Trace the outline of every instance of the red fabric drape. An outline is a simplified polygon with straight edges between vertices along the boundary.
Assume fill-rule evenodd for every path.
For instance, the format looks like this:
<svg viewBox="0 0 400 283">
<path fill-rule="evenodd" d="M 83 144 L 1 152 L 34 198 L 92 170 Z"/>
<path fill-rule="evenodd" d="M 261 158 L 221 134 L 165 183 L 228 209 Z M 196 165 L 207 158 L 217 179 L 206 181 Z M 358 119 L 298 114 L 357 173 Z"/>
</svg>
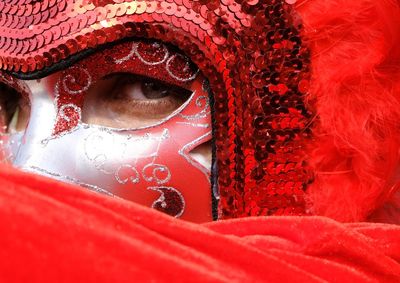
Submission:
<svg viewBox="0 0 400 283">
<path fill-rule="evenodd" d="M 0 282 L 141 282 L 145 281 L 194 282 L 400 282 L 400 226 L 366 223 L 342 224 L 323 217 L 270 217 L 248 218 L 216 222 L 199 225 L 177 220 L 153 210 L 125 201 L 102 196 L 74 186 L 3 167 L 0 171 Z"/>
</svg>

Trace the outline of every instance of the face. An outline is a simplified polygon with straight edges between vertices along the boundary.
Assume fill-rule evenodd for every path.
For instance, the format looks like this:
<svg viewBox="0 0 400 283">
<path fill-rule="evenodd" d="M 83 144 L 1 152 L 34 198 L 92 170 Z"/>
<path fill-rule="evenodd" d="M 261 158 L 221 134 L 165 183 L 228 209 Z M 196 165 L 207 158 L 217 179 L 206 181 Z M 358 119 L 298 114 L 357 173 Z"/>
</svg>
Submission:
<svg viewBox="0 0 400 283">
<path fill-rule="evenodd" d="M 212 221 L 212 199 L 210 179 L 211 159 L 211 113 L 207 80 L 190 60 L 179 52 L 168 46 L 156 41 L 135 40 L 121 44 L 94 54 L 63 70 L 39 80 L 27 81 L 13 80 L 15 84 L 5 81 L 2 96 L 3 148 L 5 160 L 22 169 L 77 184 L 112 197 L 121 198 L 149 206 L 173 216 L 197 222 Z"/>
</svg>

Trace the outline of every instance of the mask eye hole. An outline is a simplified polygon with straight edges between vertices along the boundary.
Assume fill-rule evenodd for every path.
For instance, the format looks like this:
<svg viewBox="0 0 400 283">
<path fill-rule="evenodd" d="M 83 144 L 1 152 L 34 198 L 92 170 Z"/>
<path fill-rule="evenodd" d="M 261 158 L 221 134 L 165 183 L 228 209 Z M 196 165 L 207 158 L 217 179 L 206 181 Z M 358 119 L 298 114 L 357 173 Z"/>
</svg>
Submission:
<svg viewBox="0 0 400 283">
<path fill-rule="evenodd" d="M 82 122 L 89 124 L 93 124 L 116 128 L 140 128 L 156 124 L 169 116 L 187 101 L 192 93 L 191 90 L 165 83 L 148 77 L 140 76 L 129 73 L 114 73 L 103 78 L 91 87 L 88 91 L 82 111 Z"/>
<path fill-rule="evenodd" d="M 30 113 L 30 105 L 28 99 L 16 90 L 13 88 L 3 83 L 0 83 L 0 129 L 1 133 L 12 134 L 17 132 L 21 132 L 25 130 L 28 124 Z"/>
</svg>

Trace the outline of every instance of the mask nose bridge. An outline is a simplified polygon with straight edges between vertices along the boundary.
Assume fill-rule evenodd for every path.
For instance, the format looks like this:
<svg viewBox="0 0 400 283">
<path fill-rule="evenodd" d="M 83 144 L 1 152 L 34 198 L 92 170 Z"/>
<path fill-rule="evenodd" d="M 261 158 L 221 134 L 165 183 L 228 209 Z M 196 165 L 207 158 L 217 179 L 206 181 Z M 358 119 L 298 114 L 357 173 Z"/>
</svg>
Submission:
<svg viewBox="0 0 400 283">
<path fill-rule="evenodd" d="M 47 90 L 43 84 L 37 81 L 29 81 L 28 84 L 31 90 L 30 101 L 31 107 L 29 121 L 28 125 L 22 138 L 20 146 L 14 160 L 13 165 L 22 169 L 26 167 L 35 166 L 36 155 L 41 155 L 45 147 L 45 140 L 51 137 L 55 122 L 57 113 L 54 96 Z"/>
</svg>

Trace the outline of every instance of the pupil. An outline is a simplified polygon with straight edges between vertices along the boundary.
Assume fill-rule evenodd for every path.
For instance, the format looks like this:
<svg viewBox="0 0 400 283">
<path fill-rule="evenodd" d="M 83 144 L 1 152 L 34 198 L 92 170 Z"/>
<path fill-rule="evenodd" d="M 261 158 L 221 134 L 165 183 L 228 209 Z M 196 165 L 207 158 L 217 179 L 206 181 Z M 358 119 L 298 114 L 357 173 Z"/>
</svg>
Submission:
<svg viewBox="0 0 400 283">
<path fill-rule="evenodd" d="M 145 98 L 153 99 L 157 99 L 162 98 L 167 96 L 168 92 L 166 88 L 167 87 L 154 82 L 145 82 L 142 84 L 142 88 L 143 94 L 147 97 Z"/>
</svg>

